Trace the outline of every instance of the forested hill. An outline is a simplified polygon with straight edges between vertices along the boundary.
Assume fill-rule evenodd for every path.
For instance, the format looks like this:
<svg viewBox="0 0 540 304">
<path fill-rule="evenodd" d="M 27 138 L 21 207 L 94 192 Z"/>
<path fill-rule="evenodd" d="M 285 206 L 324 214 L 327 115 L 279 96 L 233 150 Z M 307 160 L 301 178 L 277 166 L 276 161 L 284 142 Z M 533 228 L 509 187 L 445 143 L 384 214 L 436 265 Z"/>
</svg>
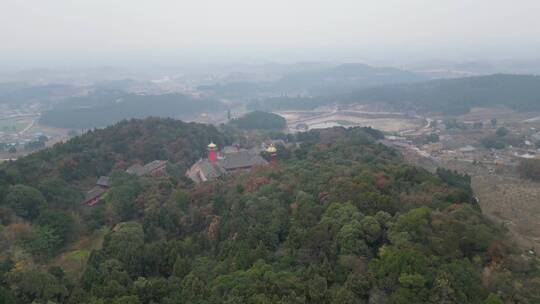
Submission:
<svg viewBox="0 0 540 304">
<path fill-rule="evenodd" d="M 344 102 L 366 101 L 408 105 L 422 110 L 455 114 L 467 113 L 473 107 L 505 106 L 522 111 L 540 110 L 540 76 L 499 74 L 493 75 L 453 79 L 435 80 L 423 83 L 380 87 L 366 89 L 350 95 Z"/>
<path fill-rule="evenodd" d="M 290 138 L 300 144 L 278 148 L 278 163 L 231 175 L 216 181 L 195 185 L 183 182 L 173 176 L 160 178 L 136 177 L 117 171 L 112 176 L 112 185 L 101 203 L 92 207 L 53 205 L 64 196 L 63 192 L 48 193 L 49 186 L 29 189 L 26 185 L 11 186 L 3 192 L 0 202 L 0 298 L 6 303 L 54 302 L 59 303 L 418 303 L 538 303 L 540 296 L 538 285 L 539 265 L 534 257 L 522 255 L 506 238 L 502 230 L 484 218 L 473 200 L 469 177 L 441 169 L 435 174 L 403 164 L 398 152 L 375 142 L 378 133 L 370 129 L 332 129 L 306 132 Z M 214 141 L 227 140 L 213 128 L 170 121 L 150 120 L 125 122 L 104 131 L 98 131 L 54 149 L 56 159 L 82 149 L 76 148 L 80 140 L 97 147 L 106 134 L 116 140 L 104 141 L 119 159 L 134 158 L 150 159 L 160 155 L 147 141 L 157 143 L 150 137 L 170 132 L 193 144 L 166 145 L 165 151 L 185 151 L 170 154 L 178 160 L 196 155 L 207 135 L 215 134 Z M 100 233 L 106 233 L 102 245 L 89 252 L 83 240 Z M 22 203 L 32 205 L 38 205 L 33 214 L 19 213 Z M 5 169 L 25 168 L 33 163 L 30 158 Z M 60 252 L 76 261 L 71 264 L 55 256 Z M 122 137 L 142 139 L 131 147 Z M 28 175 L 46 164 L 41 163 L 23 174 Z M 22 176 L 20 183 L 30 178 Z"/>
<path fill-rule="evenodd" d="M 522 75 L 511 75 L 500 74 L 495 75 L 450 79 L 433 80 L 427 82 L 389 85 L 367 88 L 348 94 L 343 94 L 331 96 L 318 96 L 307 98 L 296 98 L 278 97 L 252 103 L 250 108 L 267 110 L 282 109 L 308 109 L 335 103 L 348 104 L 358 104 L 385 103 L 400 109 L 407 109 L 428 112 L 437 112 L 445 114 L 461 114 L 466 113 L 473 107 L 505 106 L 522 111 L 540 111 L 540 76 Z"/>
<path fill-rule="evenodd" d="M 241 117 L 231 120 L 228 124 L 243 130 L 261 130 L 280 131 L 285 129 L 287 125 L 285 118 L 279 115 L 273 113 L 254 111 L 246 114 Z"/>
<path fill-rule="evenodd" d="M 212 140 L 221 146 L 227 142 L 227 138 L 213 126 L 194 123 L 185 123 L 179 120 L 155 118 L 125 120 L 107 128 L 90 131 L 81 136 L 73 138 L 65 143 L 58 144 L 51 148 L 37 152 L 13 162 L 3 163 L 0 167 L 0 178 L 10 184 L 23 183 L 35 186 L 51 178 L 57 178 L 72 184 L 83 182 L 89 179 L 93 180 L 101 175 L 108 175 L 112 170 L 125 168 L 135 162 L 146 163 L 157 159 L 166 160 L 186 168 L 203 155 L 207 144 Z"/>
</svg>

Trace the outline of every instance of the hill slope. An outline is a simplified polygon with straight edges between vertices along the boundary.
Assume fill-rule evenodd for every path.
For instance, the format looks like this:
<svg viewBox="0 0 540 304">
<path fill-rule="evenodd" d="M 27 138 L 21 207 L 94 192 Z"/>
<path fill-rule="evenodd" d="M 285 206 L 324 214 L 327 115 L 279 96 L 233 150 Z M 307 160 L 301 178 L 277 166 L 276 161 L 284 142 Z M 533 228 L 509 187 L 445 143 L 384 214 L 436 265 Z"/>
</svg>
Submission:
<svg viewBox="0 0 540 304">
<path fill-rule="evenodd" d="M 44 176 L 61 178 L 63 159 L 95 159 L 94 165 L 101 165 L 100 157 L 112 151 L 117 159 L 130 160 L 168 156 L 181 162 L 195 158 L 210 134 L 215 141 L 227 139 L 211 127 L 166 120 L 127 121 L 98 131 L 2 167 L 7 181 L 20 183 L 5 190 L 0 200 L 1 212 L 0 296 L 9 303 L 26 303 L 49 300 L 60 303 L 479 303 L 536 303 L 540 298 L 535 278 L 540 274 L 538 263 L 534 257 L 523 256 L 506 241 L 502 230 L 485 219 L 473 202 L 469 177 L 441 169 L 435 174 L 403 164 L 397 152 L 375 142 L 373 130 L 336 128 L 299 134 L 295 139 L 302 144 L 289 149 L 279 148 L 278 165 L 259 168 L 200 185 L 190 185 L 172 176 L 157 179 L 131 176 L 119 171 L 112 175 L 112 185 L 102 203 L 85 210 L 61 207 L 55 203 L 68 194 L 66 185 L 51 184 L 33 188 Z M 62 245 L 100 228 L 107 231 L 102 248 L 80 259 L 78 270 L 43 267 Z M 38 212 L 30 217 L 16 211 L 21 210 L 19 202 Z M 178 146 L 167 141 L 175 138 L 183 142 Z M 50 166 L 40 159 L 54 160 Z"/>
</svg>

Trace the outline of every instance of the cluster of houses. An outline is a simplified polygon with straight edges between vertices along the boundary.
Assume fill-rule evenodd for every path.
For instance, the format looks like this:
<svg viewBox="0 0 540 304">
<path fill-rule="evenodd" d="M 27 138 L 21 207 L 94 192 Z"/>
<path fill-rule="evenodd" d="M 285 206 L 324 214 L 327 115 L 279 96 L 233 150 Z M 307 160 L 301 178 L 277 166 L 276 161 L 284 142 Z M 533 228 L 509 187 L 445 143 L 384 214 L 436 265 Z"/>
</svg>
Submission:
<svg viewBox="0 0 540 304">
<path fill-rule="evenodd" d="M 162 176 L 166 174 L 166 169 L 167 161 L 161 160 L 155 160 L 145 165 L 135 164 L 126 169 L 126 172 L 138 176 L 151 176 L 155 177 Z M 103 196 L 107 191 L 110 186 L 110 178 L 107 176 L 101 176 L 97 181 L 95 186 L 90 190 L 86 194 L 82 204 L 92 206 L 98 203 L 103 197 Z"/>
</svg>

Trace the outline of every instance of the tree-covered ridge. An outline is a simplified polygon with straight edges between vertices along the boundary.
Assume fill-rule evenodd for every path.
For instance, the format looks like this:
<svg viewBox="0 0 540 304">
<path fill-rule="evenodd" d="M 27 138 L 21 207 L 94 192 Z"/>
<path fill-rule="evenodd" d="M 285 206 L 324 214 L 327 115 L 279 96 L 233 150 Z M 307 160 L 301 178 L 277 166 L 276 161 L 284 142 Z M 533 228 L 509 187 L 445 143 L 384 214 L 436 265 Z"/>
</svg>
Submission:
<svg viewBox="0 0 540 304">
<path fill-rule="evenodd" d="M 286 120 L 281 116 L 273 113 L 257 111 L 253 111 L 246 114 L 241 117 L 231 120 L 229 124 L 243 130 L 269 130 L 280 131 L 286 128 Z"/>
<path fill-rule="evenodd" d="M 534 258 L 520 256 L 506 241 L 502 230 L 485 219 L 474 203 L 468 177 L 441 169 L 435 175 L 414 167 L 403 165 L 397 152 L 375 142 L 370 130 L 336 128 L 299 134 L 296 139 L 302 144 L 289 149 L 279 148 L 279 165 L 258 168 L 248 173 L 239 173 L 211 183 L 190 186 L 172 178 L 149 179 L 117 172 L 112 175 L 112 186 L 103 203 L 91 209 L 92 216 L 83 219 L 95 229 L 102 226 L 111 227 L 100 250 L 93 251 L 81 277 L 67 275 L 55 268 L 46 271 L 17 263 L 15 255 L 5 260 L 0 269 L 2 280 L 0 295 L 18 302 L 51 300 L 62 303 L 501 303 L 536 303 L 539 299 L 537 278 L 540 270 Z M 48 216 L 29 244 L 50 236 L 54 219 Z"/>
<path fill-rule="evenodd" d="M 143 120 L 135 119 L 123 121 L 107 128 L 90 131 L 81 136 L 70 139 L 66 143 L 58 144 L 51 148 L 43 150 L 13 162 L 4 163 L 0 167 L 0 179 L 5 181 L 9 184 L 23 183 L 35 186 L 48 178 L 59 178 L 72 184 L 89 178 L 93 180 L 100 175 L 107 175 L 114 169 L 125 169 L 134 162 L 146 163 L 158 159 L 167 160 L 186 168 L 203 155 L 207 144 L 212 140 L 222 147 L 229 140 L 213 126 L 193 123 L 186 123 L 171 119 L 148 118 Z"/>
<path fill-rule="evenodd" d="M 331 96 L 297 97 L 277 97 L 251 102 L 250 107 L 254 109 L 274 110 L 281 109 L 312 109 L 317 107 L 334 103 L 351 104 L 385 103 L 403 109 L 409 109 L 418 111 L 439 112 L 446 114 L 461 114 L 469 112 L 471 107 L 482 107 L 505 106 L 521 111 L 540 110 L 540 76 L 496 74 L 498 75 L 479 76 L 454 79 L 445 79 L 416 83 L 388 85 L 366 88 L 350 93 Z"/>
<path fill-rule="evenodd" d="M 450 79 L 436 80 L 423 83 L 379 87 L 364 90 L 350 96 L 349 101 L 360 100 L 365 100 L 409 105 L 423 110 L 453 114 L 467 113 L 471 107 L 507 106 L 514 109 L 527 111 L 540 109 L 540 76 L 498 74 L 494 75 Z"/>
<path fill-rule="evenodd" d="M 331 67 L 320 67 L 302 68 L 283 73 L 278 79 L 274 80 L 261 82 L 251 81 L 236 81 L 199 86 L 198 90 L 210 92 L 230 98 L 240 98 L 248 100 L 254 97 L 269 96 L 277 96 L 303 94 L 316 95 L 329 95 L 347 93 L 360 89 L 370 87 L 391 84 L 416 82 L 426 80 L 425 76 L 412 72 L 394 68 L 369 66 L 364 64 L 349 63 Z"/>
</svg>

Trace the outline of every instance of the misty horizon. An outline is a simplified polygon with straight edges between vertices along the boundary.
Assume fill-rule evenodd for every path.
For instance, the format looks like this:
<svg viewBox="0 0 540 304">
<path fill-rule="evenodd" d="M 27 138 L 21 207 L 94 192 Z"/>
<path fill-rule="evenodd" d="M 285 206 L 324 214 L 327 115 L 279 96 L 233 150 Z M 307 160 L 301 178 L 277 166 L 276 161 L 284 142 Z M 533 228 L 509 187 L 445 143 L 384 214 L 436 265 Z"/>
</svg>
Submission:
<svg viewBox="0 0 540 304">
<path fill-rule="evenodd" d="M 540 49 L 540 22 L 536 16 L 540 3 L 536 1 L 520 1 L 519 5 L 503 1 L 467 1 L 437 2 L 422 0 L 406 1 L 364 2 L 343 0 L 331 4 L 321 1 L 309 1 L 258 3 L 240 0 L 221 2 L 204 1 L 181 3 L 162 1 L 148 3 L 137 1 L 79 1 L 75 4 L 64 0 L 50 2 L 28 1 L 24 2 L 7 0 L 0 13 L 0 40 L 4 42 L 0 48 L 0 66 L 8 69 L 116 66 L 143 66 L 185 64 L 250 62 L 255 63 L 275 62 L 284 63 L 312 61 L 317 62 L 360 62 L 375 65 L 403 66 L 434 61 L 521 60 L 537 60 Z"/>
</svg>

